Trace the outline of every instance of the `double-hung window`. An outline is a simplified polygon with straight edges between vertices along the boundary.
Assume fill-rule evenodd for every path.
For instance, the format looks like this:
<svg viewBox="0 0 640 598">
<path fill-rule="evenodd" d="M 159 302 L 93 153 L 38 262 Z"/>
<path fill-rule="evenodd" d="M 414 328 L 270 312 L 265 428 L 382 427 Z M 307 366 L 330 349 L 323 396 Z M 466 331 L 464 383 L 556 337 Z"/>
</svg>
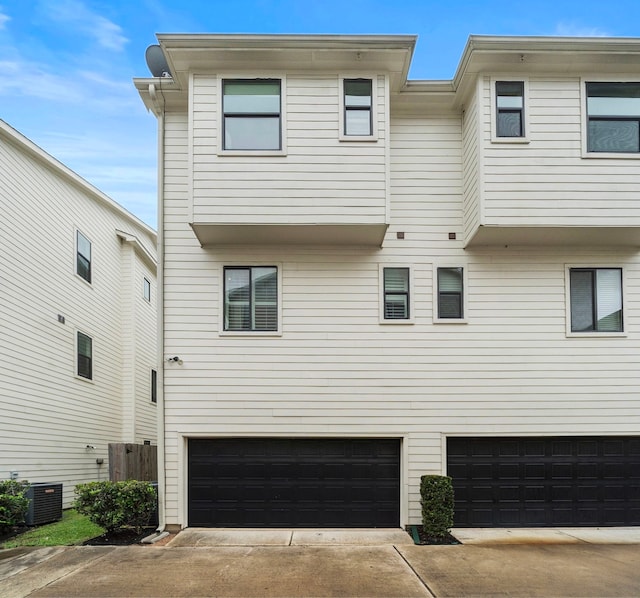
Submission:
<svg viewBox="0 0 640 598">
<path fill-rule="evenodd" d="M 93 357 L 92 338 L 84 333 L 78 331 L 77 334 L 76 348 L 77 352 L 77 367 L 76 372 L 78 376 L 89 380 L 93 380 Z"/>
<path fill-rule="evenodd" d="M 570 290 L 571 332 L 623 332 L 623 325 L 622 269 L 618 268 L 570 268 Z"/>
<path fill-rule="evenodd" d="M 224 331 L 255 332 L 278 331 L 278 291 L 277 266 L 264 266 L 242 267 L 224 267 Z"/>
<path fill-rule="evenodd" d="M 344 120 L 343 127 L 345 136 L 351 136 L 368 137 L 373 135 L 373 118 L 372 109 L 373 105 L 372 80 L 359 78 L 359 79 L 343 79 L 344 105 Z"/>
<path fill-rule="evenodd" d="M 76 273 L 87 282 L 91 283 L 92 278 L 91 243 L 80 231 L 76 231 Z"/>
<path fill-rule="evenodd" d="M 587 108 L 587 152 L 640 153 L 640 82 L 586 82 Z"/>
<path fill-rule="evenodd" d="M 384 316 L 384 320 L 410 320 L 410 269 L 407 267 L 383 267 L 383 294 Z"/>
<path fill-rule="evenodd" d="M 464 294 L 463 267 L 437 267 L 437 307 L 438 319 L 460 319 L 464 318 Z"/>
<path fill-rule="evenodd" d="M 496 137 L 501 138 L 520 138 L 525 137 L 525 122 L 524 118 L 525 90 L 525 86 L 523 81 L 495 81 L 495 88 L 496 114 Z"/>
<path fill-rule="evenodd" d="M 258 150 L 273 151 L 282 149 L 281 118 L 281 81 L 277 79 L 226 79 L 222 81 L 223 103 L 223 150 L 253 151 Z"/>
</svg>

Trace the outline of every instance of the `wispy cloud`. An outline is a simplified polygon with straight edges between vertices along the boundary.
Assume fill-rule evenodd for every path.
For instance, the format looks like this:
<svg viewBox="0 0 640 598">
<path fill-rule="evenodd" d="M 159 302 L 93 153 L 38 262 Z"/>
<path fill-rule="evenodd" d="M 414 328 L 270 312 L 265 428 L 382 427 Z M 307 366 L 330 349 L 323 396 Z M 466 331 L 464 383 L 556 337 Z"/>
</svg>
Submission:
<svg viewBox="0 0 640 598">
<path fill-rule="evenodd" d="M 124 34 L 122 28 L 105 17 L 92 11 L 81 0 L 42 0 L 41 6 L 52 20 L 72 27 L 81 34 L 93 39 L 101 46 L 109 50 L 121 52 L 129 41 Z"/>
<path fill-rule="evenodd" d="M 46 100 L 63 102 L 76 103 L 81 101 L 82 95 L 70 85 L 68 80 L 50 73 L 38 64 L 19 59 L 0 61 L 0 70 L 3 74 L 4 82 L 0 89 L 0 95 L 18 95 L 36 97 Z"/>
<path fill-rule="evenodd" d="M 1 5 L 0 8 L 0 30 L 4 29 L 7 22 L 9 21 L 11 17 L 4 13 L 4 9 Z"/>
<path fill-rule="evenodd" d="M 556 29 L 553 35 L 569 37 L 609 37 L 611 34 L 598 27 L 594 27 L 586 26 L 572 22 L 561 22 L 556 25 Z"/>
</svg>

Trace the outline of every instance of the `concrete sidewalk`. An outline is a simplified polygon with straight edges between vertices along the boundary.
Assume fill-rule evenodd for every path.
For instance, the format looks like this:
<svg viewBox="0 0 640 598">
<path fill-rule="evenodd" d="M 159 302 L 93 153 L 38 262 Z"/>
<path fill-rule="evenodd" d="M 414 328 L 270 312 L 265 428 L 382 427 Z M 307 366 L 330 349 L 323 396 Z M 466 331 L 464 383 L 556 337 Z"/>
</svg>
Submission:
<svg viewBox="0 0 640 598">
<path fill-rule="evenodd" d="M 32 550 L 0 551 L 0 594 L 3 598 L 22 597 L 126 596 L 169 597 L 194 596 L 341 596 L 404 597 L 455 596 L 636 596 L 640 594 L 640 543 L 593 543 L 575 538 L 570 542 L 555 542 L 556 530 L 548 536 L 553 542 L 544 542 L 540 532 L 535 542 L 521 543 L 479 542 L 479 533 L 467 544 L 455 546 L 417 546 L 396 535 L 397 543 L 374 543 L 393 537 L 366 530 L 301 530 L 282 537 L 281 530 L 251 530 L 263 534 L 243 534 L 238 530 L 185 530 L 165 546 L 93 547 L 61 547 Z M 633 528 L 625 533 L 608 531 L 600 537 L 624 536 L 627 541 L 637 536 Z M 264 544 L 269 539 L 280 538 L 281 543 Z M 402 530 L 384 530 L 391 534 Z M 513 542 L 512 536 L 501 534 Z"/>
</svg>

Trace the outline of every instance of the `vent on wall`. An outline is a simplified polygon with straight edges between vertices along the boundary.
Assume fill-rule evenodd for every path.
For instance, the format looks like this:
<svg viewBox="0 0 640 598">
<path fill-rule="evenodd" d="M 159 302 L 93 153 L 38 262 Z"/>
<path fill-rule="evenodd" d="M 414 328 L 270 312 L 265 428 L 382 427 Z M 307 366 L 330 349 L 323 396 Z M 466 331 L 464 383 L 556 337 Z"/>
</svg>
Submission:
<svg viewBox="0 0 640 598">
<path fill-rule="evenodd" d="M 26 525 L 33 526 L 60 520 L 62 517 L 62 499 L 63 487 L 62 483 L 33 483 L 29 488 L 26 495 L 30 500 L 28 511 L 25 518 Z"/>
</svg>

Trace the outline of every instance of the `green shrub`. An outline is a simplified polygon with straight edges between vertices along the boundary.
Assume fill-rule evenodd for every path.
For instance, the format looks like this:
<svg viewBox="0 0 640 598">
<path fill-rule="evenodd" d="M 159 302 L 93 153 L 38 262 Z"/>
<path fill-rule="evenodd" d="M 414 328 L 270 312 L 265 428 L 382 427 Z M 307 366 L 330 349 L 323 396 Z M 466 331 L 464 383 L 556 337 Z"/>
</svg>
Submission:
<svg viewBox="0 0 640 598">
<path fill-rule="evenodd" d="M 88 516 L 91 521 L 110 532 L 127 527 L 134 527 L 139 531 L 149 524 L 151 515 L 156 506 L 157 494 L 152 483 L 130 480 L 118 482 L 103 481 L 80 484 L 75 487 L 76 498 L 73 506 L 79 512 Z"/>
<path fill-rule="evenodd" d="M 441 540 L 447 537 L 450 529 L 453 525 L 454 505 L 454 494 L 452 481 L 451 477 L 436 475 L 426 475 L 421 477 L 421 483 L 420 487 L 422 508 L 423 529 L 427 536 L 436 540 Z"/>
<path fill-rule="evenodd" d="M 27 481 L 5 480 L 0 480 L 0 533 L 4 532 L 13 526 L 23 523 L 29 507 L 29 500 L 25 495 L 30 485 Z"/>
</svg>

